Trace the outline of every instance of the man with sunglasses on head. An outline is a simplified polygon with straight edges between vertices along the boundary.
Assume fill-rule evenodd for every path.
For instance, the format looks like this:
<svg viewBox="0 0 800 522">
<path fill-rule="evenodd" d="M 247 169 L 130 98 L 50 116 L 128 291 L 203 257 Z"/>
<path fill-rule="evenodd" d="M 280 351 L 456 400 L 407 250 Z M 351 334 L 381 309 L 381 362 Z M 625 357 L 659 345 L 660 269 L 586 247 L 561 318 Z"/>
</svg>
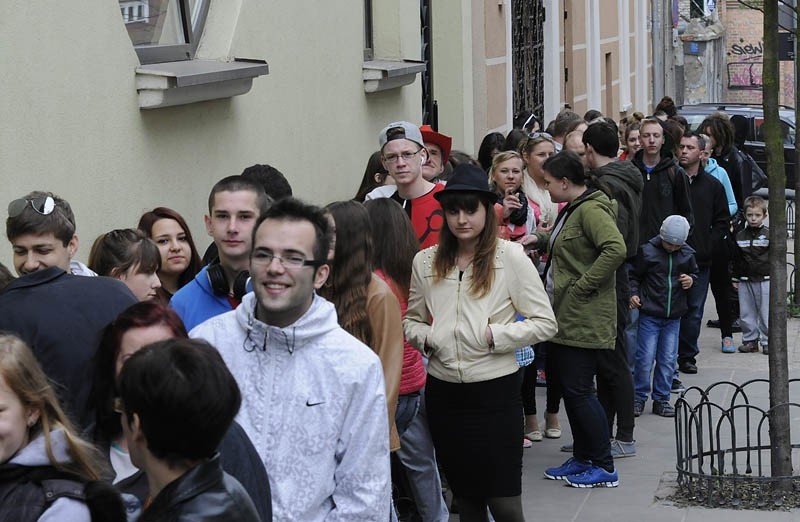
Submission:
<svg viewBox="0 0 800 522">
<path fill-rule="evenodd" d="M 389 436 L 382 366 L 374 352 L 340 327 L 334 306 L 314 292 L 324 284 L 330 271 L 326 261 L 333 233 L 324 210 L 287 197 L 275 203 L 254 225 L 250 264 L 253 292 L 246 294 L 239 308 L 209 319 L 192 330 L 189 337 L 204 339 L 217 348 L 242 390 L 242 406 L 237 419 L 247 433 L 265 463 L 270 479 L 274 521 L 301 520 L 311 522 L 327 520 L 389 520 L 390 500 Z"/>
<path fill-rule="evenodd" d="M 87 408 L 90 380 L 87 369 L 95 351 L 98 333 L 119 314 L 137 300 L 124 284 L 117 280 L 103 277 L 77 277 L 71 270 L 71 260 L 78 246 L 74 215 L 68 202 L 51 193 L 36 191 L 9 203 L 5 230 L 13 249 L 13 265 L 20 277 L 9 284 L 0 296 L 0 330 L 13 331 L 29 344 L 46 374 L 54 381 L 62 403 L 81 427 L 86 427 L 92 419 L 92 414 Z"/>
</svg>

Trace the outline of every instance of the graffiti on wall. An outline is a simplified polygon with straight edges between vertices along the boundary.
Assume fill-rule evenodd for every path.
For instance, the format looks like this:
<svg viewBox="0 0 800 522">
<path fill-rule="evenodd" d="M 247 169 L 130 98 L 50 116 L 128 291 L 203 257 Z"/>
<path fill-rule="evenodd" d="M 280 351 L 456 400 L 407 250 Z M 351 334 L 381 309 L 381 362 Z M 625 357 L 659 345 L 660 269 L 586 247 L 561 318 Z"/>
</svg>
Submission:
<svg viewBox="0 0 800 522">
<path fill-rule="evenodd" d="M 728 80 L 728 88 L 738 90 L 759 90 L 763 87 L 762 74 L 762 62 L 738 62 L 730 63 L 727 64 Z"/>
</svg>

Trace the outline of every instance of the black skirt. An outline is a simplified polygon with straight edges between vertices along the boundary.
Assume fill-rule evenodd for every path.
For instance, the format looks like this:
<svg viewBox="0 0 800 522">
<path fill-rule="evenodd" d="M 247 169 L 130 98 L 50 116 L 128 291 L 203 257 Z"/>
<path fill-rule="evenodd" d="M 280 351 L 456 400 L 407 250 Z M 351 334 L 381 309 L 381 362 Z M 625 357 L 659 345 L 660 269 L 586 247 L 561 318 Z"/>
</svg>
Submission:
<svg viewBox="0 0 800 522">
<path fill-rule="evenodd" d="M 521 398 L 521 372 L 486 381 L 471 383 L 449 383 L 429 375 L 426 386 L 426 403 L 429 425 L 438 460 L 454 495 L 480 498 L 517 496 L 521 494 L 521 485 L 523 426 L 523 414 Z"/>
</svg>

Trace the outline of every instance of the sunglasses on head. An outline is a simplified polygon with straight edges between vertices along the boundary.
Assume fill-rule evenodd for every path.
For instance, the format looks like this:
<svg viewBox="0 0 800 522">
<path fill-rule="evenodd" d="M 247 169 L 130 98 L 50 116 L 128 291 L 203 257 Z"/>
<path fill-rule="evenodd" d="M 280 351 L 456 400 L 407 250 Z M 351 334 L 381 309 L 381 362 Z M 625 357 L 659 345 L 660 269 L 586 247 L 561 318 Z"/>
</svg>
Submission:
<svg viewBox="0 0 800 522">
<path fill-rule="evenodd" d="M 33 210 L 42 215 L 48 215 L 52 213 L 55 208 L 55 202 L 53 197 L 49 196 L 43 196 L 29 199 L 23 198 L 12 201 L 8 207 L 8 215 L 12 218 L 19 216 L 29 204 Z"/>
<path fill-rule="evenodd" d="M 529 133 L 527 136 L 528 139 L 531 140 L 539 138 L 544 138 L 552 141 L 553 138 L 549 133 L 545 132 L 532 132 L 534 133 Z"/>
</svg>

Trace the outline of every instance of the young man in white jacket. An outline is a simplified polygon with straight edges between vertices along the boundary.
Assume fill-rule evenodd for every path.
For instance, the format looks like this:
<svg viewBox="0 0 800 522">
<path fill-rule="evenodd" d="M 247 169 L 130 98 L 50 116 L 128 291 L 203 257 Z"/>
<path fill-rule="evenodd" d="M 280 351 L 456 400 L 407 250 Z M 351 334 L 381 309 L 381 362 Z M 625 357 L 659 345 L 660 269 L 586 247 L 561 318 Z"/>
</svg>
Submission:
<svg viewBox="0 0 800 522">
<path fill-rule="evenodd" d="M 314 293 L 327 279 L 329 269 L 326 262 L 330 239 L 330 227 L 324 211 L 289 197 L 274 204 L 255 226 L 250 268 L 254 292 L 246 295 L 238 309 L 209 319 L 192 330 L 189 336 L 207 340 L 217 348 L 241 387 L 243 402 L 238 419 L 261 456 L 270 475 L 274 521 L 389 520 L 390 494 L 389 438 L 382 367 L 373 351 L 339 327 L 334 305 Z"/>
</svg>

